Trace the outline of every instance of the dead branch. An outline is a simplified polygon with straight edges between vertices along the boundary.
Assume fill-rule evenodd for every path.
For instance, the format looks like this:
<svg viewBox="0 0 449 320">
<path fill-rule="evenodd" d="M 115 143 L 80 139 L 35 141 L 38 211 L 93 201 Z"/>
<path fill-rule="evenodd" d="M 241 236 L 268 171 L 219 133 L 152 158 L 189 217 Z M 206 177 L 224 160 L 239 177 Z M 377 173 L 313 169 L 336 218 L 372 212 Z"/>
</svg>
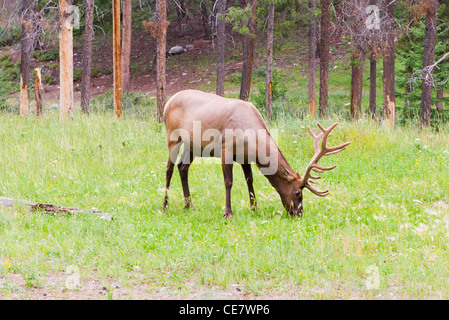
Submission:
<svg viewBox="0 0 449 320">
<path fill-rule="evenodd" d="M 16 200 L 4 197 L 0 197 L 0 206 L 5 207 L 14 207 L 15 204 L 28 206 L 32 211 L 38 210 L 42 210 L 46 212 L 54 215 L 79 214 L 83 214 L 87 213 L 96 215 L 103 219 L 112 220 L 114 215 L 107 213 L 94 209 L 82 209 L 70 207 L 60 206 L 50 204 L 20 200 Z"/>
</svg>

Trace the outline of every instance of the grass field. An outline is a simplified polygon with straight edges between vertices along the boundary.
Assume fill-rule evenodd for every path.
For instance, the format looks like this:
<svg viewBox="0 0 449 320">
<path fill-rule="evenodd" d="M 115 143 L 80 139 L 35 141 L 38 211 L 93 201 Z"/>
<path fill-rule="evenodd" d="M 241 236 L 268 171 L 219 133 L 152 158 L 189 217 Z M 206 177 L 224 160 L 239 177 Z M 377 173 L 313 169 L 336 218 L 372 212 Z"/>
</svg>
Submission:
<svg viewBox="0 0 449 320">
<path fill-rule="evenodd" d="M 94 215 L 54 216 L 41 212 L 32 212 L 18 205 L 12 209 L 0 208 L 0 298 L 77 298 L 109 298 L 113 299 L 175 297 L 223 298 L 228 293 L 247 298 L 404 299 L 449 298 L 449 150 L 448 126 L 437 132 L 402 127 L 392 130 L 381 128 L 367 120 L 351 122 L 336 118 L 321 120 L 324 126 L 340 121 L 329 141 L 331 145 L 351 141 L 350 147 L 342 153 L 321 160 L 323 165 L 338 164 L 337 168 L 323 175 L 321 188 L 331 190 L 331 194 L 324 199 L 305 191 L 305 215 L 300 219 L 289 217 L 283 208 L 278 195 L 265 178 L 254 167 L 256 195 L 259 207 L 254 213 L 250 208 L 242 170 L 235 165 L 232 195 L 235 219 L 223 220 L 224 186 L 221 167 L 213 164 L 193 164 L 189 173 L 194 209 L 184 211 L 180 179 L 177 171 L 173 177 L 168 212 L 162 215 L 160 208 L 163 201 L 167 155 L 164 127 L 156 122 L 129 117 L 116 121 L 109 115 L 93 114 L 87 118 L 77 113 L 73 121 L 61 122 L 55 114 L 41 118 L 0 115 L 0 196 L 84 208 L 96 208 L 116 215 L 112 221 L 101 219 Z M 316 128 L 316 123 L 307 117 L 303 121 L 279 119 L 270 126 L 279 130 L 279 146 L 292 167 L 301 174 L 313 154 L 312 141 L 306 130 L 308 125 Z M 67 280 L 75 274 L 79 277 L 79 288 L 67 288 Z"/>
</svg>

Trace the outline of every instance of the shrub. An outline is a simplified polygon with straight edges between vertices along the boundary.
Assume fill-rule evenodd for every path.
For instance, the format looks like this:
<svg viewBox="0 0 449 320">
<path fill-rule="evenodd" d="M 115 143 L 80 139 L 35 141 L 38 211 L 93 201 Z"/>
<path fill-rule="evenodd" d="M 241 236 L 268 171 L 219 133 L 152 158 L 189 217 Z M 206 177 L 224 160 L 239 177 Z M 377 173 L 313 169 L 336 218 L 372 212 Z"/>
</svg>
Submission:
<svg viewBox="0 0 449 320">
<path fill-rule="evenodd" d="M 38 61 L 40 62 L 49 61 L 54 61 L 59 59 L 59 49 L 55 49 L 49 49 L 44 52 L 43 50 L 36 50 L 33 54 L 34 58 Z"/>
<path fill-rule="evenodd" d="M 48 74 L 43 74 L 42 77 L 42 81 L 47 84 L 50 85 L 52 85 L 56 83 L 56 81 L 54 77 L 52 75 Z"/>
<path fill-rule="evenodd" d="M 156 99 L 149 97 L 142 93 L 129 92 L 122 94 L 122 110 L 123 114 L 129 117 L 146 118 L 154 118 L 156 115 Z M 105 93 L 96 97 L 96 98 L 92 100 L 91 107 L 91 111 L 101 113 L 108 113 L 112 114 L 113 110 L 114 100 L 113 90 L 111 89 Z"/>
<path fill-rule="evenodd" d="M 279 99 L 286 94 L 287 90 L 282 78 L 282 74 L 278 69 L 273 69 L 272 93 L 272 99 L 273 103 Z M 266 106 L 266 86 L 265 82 L 261 82 L 263 83 L 258 83 L 257 87 L 259 93 L 254 96 L 254 101 L 257 107 L 262 114 L 265 114 Z"/>
<path fill-rule="evenodd" d="M 80 68 L 74 68 L 73 71 L 73 80 L 74 82 L 79 81 L 81 80 L 82 76 L 82 69 Z"/>
</svg>

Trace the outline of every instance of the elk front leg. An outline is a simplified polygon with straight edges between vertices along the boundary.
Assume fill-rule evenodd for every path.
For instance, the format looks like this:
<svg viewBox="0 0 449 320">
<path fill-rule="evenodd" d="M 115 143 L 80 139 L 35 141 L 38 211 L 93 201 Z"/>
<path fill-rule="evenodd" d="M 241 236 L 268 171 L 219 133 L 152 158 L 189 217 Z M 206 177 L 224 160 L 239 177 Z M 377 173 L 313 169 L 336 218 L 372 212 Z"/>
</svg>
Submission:
<svg viewBox="0 0 449 320">
<path fill-rule="evenodd" d="M 233 165 L 232 160 L 230 164 L 225 162 L 222 163 L 223 174 L 224 176 L 224 180 L 226 192 L 226 197 L 225 208 L 224 217 L 227 218 L 232 219 L 233 215 L 231 205 L 231 190 L 233 182 Z"/>
<path fill-rule="evenodd" d="M 253 210 L 257 208 L 257 204 L 255 196 L 255 194 L 253 186 L 253 178 L 251 164 L 242 164 L 243 172 L 244 170 L 245 179 L 247 183 L 249 196 L 250 200 L 250 205 Z"/>
</svg>

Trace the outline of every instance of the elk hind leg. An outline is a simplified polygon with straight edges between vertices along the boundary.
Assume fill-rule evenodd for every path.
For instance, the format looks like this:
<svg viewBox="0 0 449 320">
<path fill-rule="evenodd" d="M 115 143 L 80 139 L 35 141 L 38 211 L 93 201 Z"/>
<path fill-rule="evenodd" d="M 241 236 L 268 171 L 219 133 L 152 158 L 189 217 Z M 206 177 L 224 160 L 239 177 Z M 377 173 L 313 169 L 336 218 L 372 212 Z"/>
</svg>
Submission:
<svg viewBox="0 0 449 320">
<path fill-rule="evenodd" d="M 188 174 L 189 168 L 194 158 L 193 154 L 186 145 L 184 145 L 184 149 L 179 163 L 177 164 L 178 168 L 182 185 L 183 192 L 185 204 L 185 208 L 193 208 L 193 205 L 190 193 L 188 182 Z"/>
<path fill-rule="evenodd" d="M 170 143 L 168 148 L 169 150 L 169 158 L 167 163 L 166 176 L 166 184 L 164 201 L 162 207 L 163 212 L 165 213 L 168 203 L 168 195 L 171 178 L 172 178 L 173 170 L 177 156 L 178 156 L 181 145 L 181 143 L 175 142 L 177 143 L 174 142 Z"/>
</svg>

